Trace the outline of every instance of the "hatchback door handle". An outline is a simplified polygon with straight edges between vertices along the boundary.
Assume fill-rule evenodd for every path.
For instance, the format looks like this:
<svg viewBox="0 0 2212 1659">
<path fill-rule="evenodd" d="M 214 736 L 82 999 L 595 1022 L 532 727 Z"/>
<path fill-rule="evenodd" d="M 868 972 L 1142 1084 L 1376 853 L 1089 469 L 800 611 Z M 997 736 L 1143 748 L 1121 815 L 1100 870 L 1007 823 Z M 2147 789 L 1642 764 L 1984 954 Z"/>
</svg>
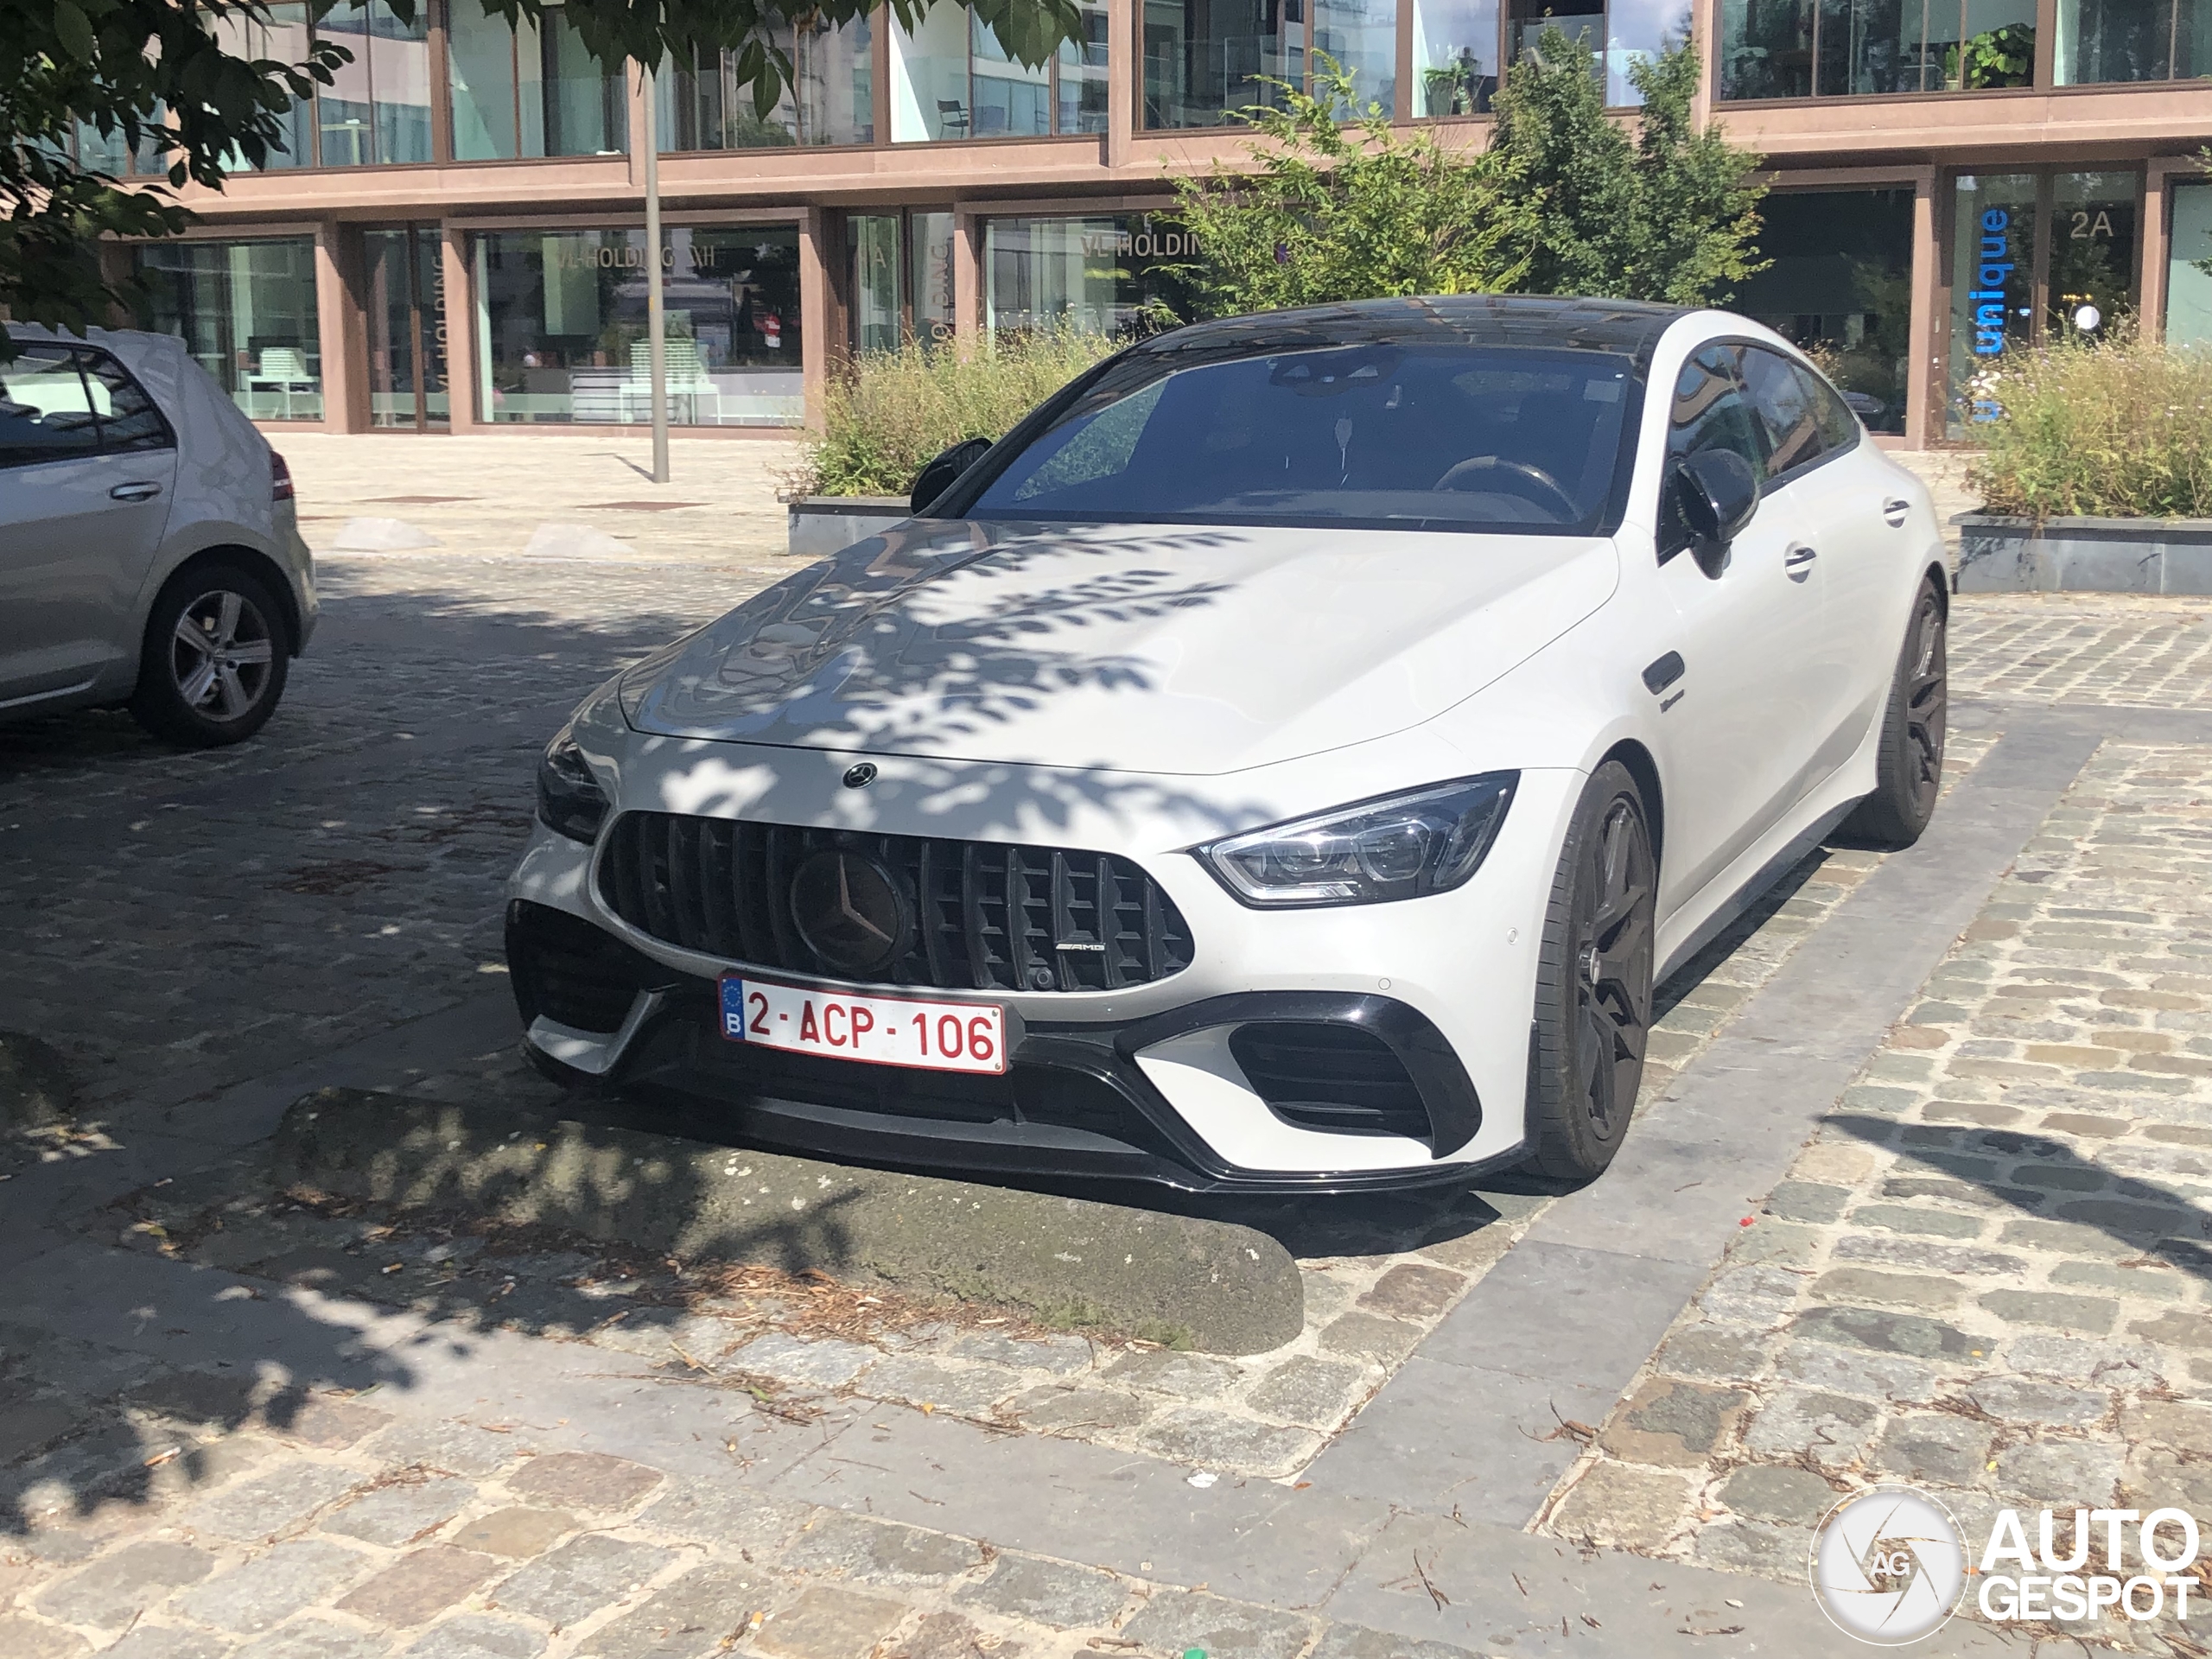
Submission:
<svg viewBox="0 0 2212 1659">
<path fill-rule="evenodd" d="M 1816 550 L 1808 546 L 1799 544 L 1789 550 L 1783 561 L 1785 571 L 1792 581 L 1802 583 L 1809 577 L 1811 565 L 1817 556 Z"/>
<path fill-rule="evenodd" d="M 1906 522 L 1910 512 L 1910 503 L 1902 498 L 1885 501 L 1883 511 L 1885 522 L 1892 528 L 1902 528 Z"/>
<path fill-rule="evenodd" d="M 162 486 L 157 482 L 145 480 L 122 483 L 112 487 L 110 492 L 111 497 L 119 501 L 137 502 L 150 499 L 161 493 Z"/>
</svg>

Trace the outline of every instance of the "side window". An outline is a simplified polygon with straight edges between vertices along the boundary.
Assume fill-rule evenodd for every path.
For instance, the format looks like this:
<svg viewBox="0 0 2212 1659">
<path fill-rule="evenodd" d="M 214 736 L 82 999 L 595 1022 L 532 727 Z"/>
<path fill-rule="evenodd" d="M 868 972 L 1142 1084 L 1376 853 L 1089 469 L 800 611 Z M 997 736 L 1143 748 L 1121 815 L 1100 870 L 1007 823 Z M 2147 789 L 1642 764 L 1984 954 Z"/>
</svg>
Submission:
<svg viewBox="0 0 2212 1659">
<path fill-rule="evenodd" d="M 1732 449 L 1745 458 L 1763 487 L 1770 471 L 1766 433 L 1738 375 L 1736 348 L 1714 345 L 1700 351 L 1681 370 L 1670 409 L 1668 445 L 1669 475 L 1676 460 L 1710 448 Z M 1671 487 L 1662 480 L 1660 505 L 1659 544 L 1663 551 L 1688 544 L 1692 538 Z"/>
<path fill-rule="evenodd" d="M 1778 353 L 1755 346 L 1740 347 L 1745 383 L 1770 440 L 1771 472 L 1778 475 L 1803 467 L 1821 459 L 1832 447 L 1815 378 Z"/>
<path fill-rule="evenodd" d="M 1808 385 L 1827 449 L 1833 454 L 1855 447 L 1862 433 L 1859 420 L 1840 394 L 1825 378 L 1799 365 L 1792 365 L 1797 374 Z"/>
<path fill-rule="evenodd" d="M 149 396 L 116 359 L 103 353 L 86 352 L 79 353 L 95 412 L 99 418 L 103 447 L 110 452 L 164 449 L 174 446 L 174 439 L 162 414 Z"/>
<path fill-rule="evenodd" d="M 14 361 L 0 365 L 0 467 L 21 466 L 94 454 L 99 447 L 99 423 L 92 397 L 72 353 L 65 347 L 22 342 Z"/>
<path fill-rule="evenodd" d="M 1733 349 L 1717 346 L 1706 348 L 1685 365 L 1678 379 L 1670 415 L 1669 452 L 1670 460 L 1711 448 L 1732 448 L 1745 457 L 1764 485 L 1770 468 L 1766 433 L 1738 377 Z"/>
</svg>

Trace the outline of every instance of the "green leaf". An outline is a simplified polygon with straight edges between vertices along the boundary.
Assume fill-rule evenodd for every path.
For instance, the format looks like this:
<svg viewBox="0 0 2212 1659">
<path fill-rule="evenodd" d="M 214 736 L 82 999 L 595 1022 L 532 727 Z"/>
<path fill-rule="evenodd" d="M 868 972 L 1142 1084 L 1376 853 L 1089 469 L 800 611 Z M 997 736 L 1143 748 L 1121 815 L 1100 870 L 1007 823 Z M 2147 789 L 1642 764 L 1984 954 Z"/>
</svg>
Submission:
<svg viewBox="0 0 2212 1659">
<path fill-rule="evenodd" d="M 84 11 L 72 0 L 54 0 L 54 28 L 58 42 L 71 57 L 79 62 L 88 63 L 93 60 L 99 50 L 94 31 Z"/>
</svg>

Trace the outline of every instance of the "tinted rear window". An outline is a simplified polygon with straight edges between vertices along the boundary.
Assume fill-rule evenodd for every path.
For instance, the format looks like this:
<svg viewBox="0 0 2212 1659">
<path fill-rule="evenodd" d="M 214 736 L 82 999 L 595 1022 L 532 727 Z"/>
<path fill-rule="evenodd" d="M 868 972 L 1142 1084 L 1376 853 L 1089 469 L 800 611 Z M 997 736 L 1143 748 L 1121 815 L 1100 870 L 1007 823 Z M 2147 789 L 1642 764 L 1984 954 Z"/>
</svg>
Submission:
<svg viewBox="0 0 2212 1659">
<path fill-rule="evenodd" d="M 1168 372 L 1141 353 L 1122 359 L 1017 454 L 993 464 L 994 477 L 958 512 L 978 518 L 1236 524 L 1352 522 L 1387 527 L 1586 532 L 1602 518 L 1621 451 L 1632 385 L 1630 359 L 1606 353 L 1460 346 L 1365 345 L 1241 357 Z"/>
</svg>

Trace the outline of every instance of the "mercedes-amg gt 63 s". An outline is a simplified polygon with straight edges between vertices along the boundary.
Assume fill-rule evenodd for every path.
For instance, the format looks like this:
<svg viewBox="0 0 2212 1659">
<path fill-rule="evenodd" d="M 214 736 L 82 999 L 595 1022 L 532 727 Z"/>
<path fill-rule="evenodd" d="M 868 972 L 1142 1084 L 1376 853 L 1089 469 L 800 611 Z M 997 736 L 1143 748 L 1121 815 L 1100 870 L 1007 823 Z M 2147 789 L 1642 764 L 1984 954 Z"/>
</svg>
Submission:
<svg viewBox="0 0 2212 1659">
<path fill-rule="evenodd" d="M 912 1166 L 1138 1179 L 1215 1191 L 1330 1192 L 1413 1185 L 1520 1163 L 1570 1179 L 1599 1174 L 1620 1149 L 1637 1093 L 1655 984 L 1840 823 L 1891 846 L 1911 842 L 1935 808 L 1945 739 L 1945 559 L 1928 493 L 1875 447 L 1836 391 L 1782 338 L 1734 315 L 1617 302 L 1473 297 L 1368 302 L 1200 324 L 1137 343 L 1070 384 L 998 442 L 948 450 L 918 480 L 912 518 L 780 582 L 587 697 L 543 756 L 535 834 L 511 885 L 507 946 L 531 1056 L 564 1080 L 674 1098 L 728 1137 Z"/>
</svg>

